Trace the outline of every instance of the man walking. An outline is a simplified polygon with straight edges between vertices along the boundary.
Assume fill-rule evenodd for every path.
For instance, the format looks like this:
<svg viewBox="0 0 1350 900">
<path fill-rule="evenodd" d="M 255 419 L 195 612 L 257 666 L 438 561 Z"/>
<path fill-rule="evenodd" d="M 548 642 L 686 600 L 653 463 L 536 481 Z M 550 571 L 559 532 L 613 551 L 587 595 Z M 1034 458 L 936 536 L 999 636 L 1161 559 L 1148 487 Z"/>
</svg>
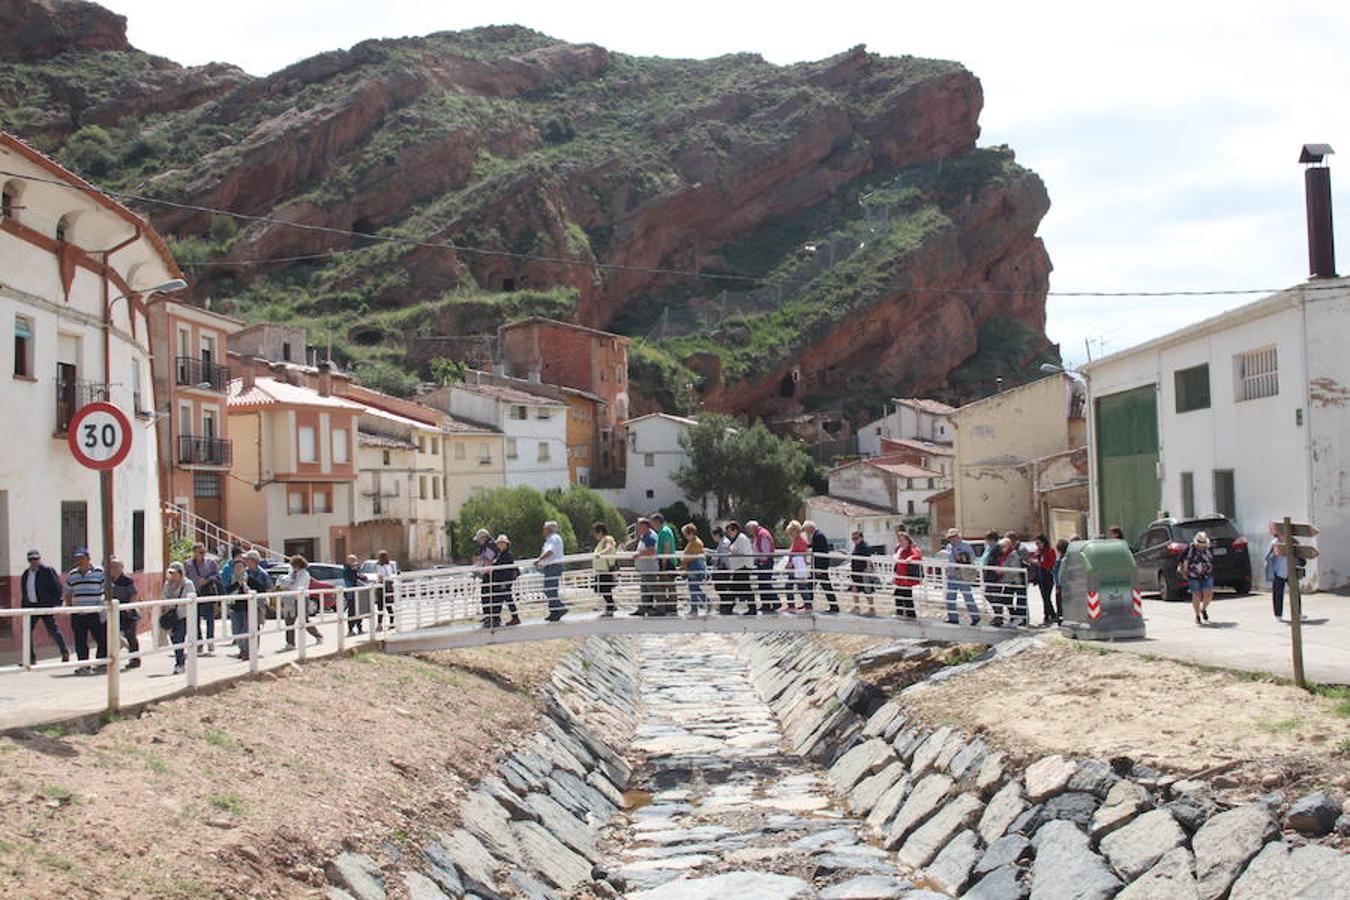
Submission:
<svg viewBox="0 0 1350 900">
<path fill-rule="evenodd" d="M 243 589 L 251 593 L 268 593 L 274 589 L 273 580 L 267 571 L 261 567 L 261 555 L 256 549 L 250 549 L 242 556 L 244 569 L 242 576 Z M 259 635 L 255 633 L 245 639 L 236 640 L 239 651 L 238 659 L 246 661 L 255 653 L 259 645 Z M 236 633 L 248 632 L 248 607 L 244 604 L 238 613 L 238 621 Z M 257 619 L 259 631 L 264 621 L 263 610 L 259 609 Z M 243 603 L 259 602 L 250 597 Z"/>
<path fill-rule="evenodd" d="M 89 637 L 93 635 L 96 649 L 96 659 L 106 659 L 106 631 L 102 609 L 104 605 L 106 581 L 103 569 L 92 565 L 88 549 L 79 548 L 74 551 L 75 567 L 67 573 L 64 596 L 68 605 L 89 610 L 71 615 L 71 623 L 77 657 L 81 662 L 89 659 Z M 80 666 L 74 671 L 78 676 L 95 674 L 96 669 L 89 666 Z"/>
<path fill-rule="evenodd" d="M 756 615 L 757 611 L 754 598 L 749 589 L 753 555 L 753 548 L 749 539 L 742 531 L 738 522 L 732 521 L 726 524 L 725 533 L 730 542 L 728 558 L 729 578 L 729 590 L 722 600 L 719 611 L 723 615 L 733 615 L 736 601 L 743 600 L 747 607 L 744 615 Z"/>
<path fill-rule="evenodd" d="M 563 571 L 563 560 L 565 553 L 564 543 L 559 531 L 558 521 L 548 520 L 543 525 L 544 540 L 540 556 L 536 560 L 535 564 L 544 574 L 544 591 L 550 611 L 545 620 L 552 623 L 560 620 L 569 612 L 566 606 L 561 600 L 559 594 L 560 581 Z"/>
<path fill-rule="evenodd" d="M 634 566 L 639 578 L 639 605 L 632 615 L 639 616 L 660 615 L 654 604 L 655 583 L 660 576 L 657 555 L 657 539 L 650 522 L 645 516 L 636 521 L 636 548 Z"/>
<path fill-rule="evenodd" d="M 659 512 L 651 514 L 650 519 L 657 538 L 657 551 L 661 575 L 658 587 L 659 605 L 662 615 L 673 615 L 676 611 L 676 593 L 674 581 L 677 564 L 675 557 L 676 545 L 674 531 L 665 521 L 663 515 Z"/>
<path fill-rule="evenodd" d="M 116 557 L 111 557 L 108 562 L 108 589 L 110 598 L 124 604 L 135 602 L 137 595 L 137 590 L 133 579 L 125 573 L 123 563 Z M 139 610 L 119 610 L 119 630 L 127 645 L 128 652 L 132 655 L 126 663 L 127 670 L 141 667 L 141 660 L 138 655 L 140 649 L 137 633 L 137 624 L 140 618 Z"/>
<path fill-rule="evenodd" d="M 21 576 L 21 605 L 30 608 L 51 608 L 60 605 L 62 600 L 62 589 L 59 575 L 54 568 L 42 564 L 40 552 L 33 548 L 26 553 L 29 567 Z M 55 614 L 31 615 L 29 627 L 30 634 L 36 630 L 37 624 L 41 622 L 49 636 L 57 646 L 63 662 L 69 662 L 69 649 L 57 624 Z M 30 636 L 30 664 L 36 664 L 36 648 Z"/>
<path fill-rule="evenodd" d="M 813 555 L 812 568 L 814 587 L 813 593 L 823 593 L 828 605 L 826 612 L 830 614 L 836 614 L 840 611 L 830 578 L 830 559 L 831 547 L 828 539 L 810 519 L 802 522 L 802 529 L 807 538 Z"/>
<path fill-rule="evenodd" d="M 779 607 L 778 599 L 773 589 L 773 571 L 775 546 L 773 534 L 769 529 L 762 526 L 754 519 L 746 523 L 746 530 L 750 537 L 755 555 L 754 562 L 758 591 L 758 604 L 760 612 L 776 612 Z"/>
<path fill-rule="evenodd" d="M 976 576 L 970 565 L 974 564 L 975 553 L 973 547 L 961 537 L 958 528 L 950 528 L 946 533 L 949 564 L 946 571 L 947 586 L 946 595 L 947 623 L 958 624 L 959 620 L 956 604 L 958 592 L 964 593 L 965 603 L 972 625 L 978 625 L 980 621 L 979 610 L 973 595 L 971 584 Z"/>
</svg>

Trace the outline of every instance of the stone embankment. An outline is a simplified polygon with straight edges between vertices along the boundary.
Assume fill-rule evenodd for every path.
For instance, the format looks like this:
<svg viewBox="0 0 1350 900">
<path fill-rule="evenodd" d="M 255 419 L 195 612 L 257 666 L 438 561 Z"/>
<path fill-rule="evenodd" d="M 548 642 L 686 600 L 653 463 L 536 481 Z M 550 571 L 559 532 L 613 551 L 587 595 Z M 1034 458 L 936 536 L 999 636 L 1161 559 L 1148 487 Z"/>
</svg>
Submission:
<svg viewBox="0 0 1350 900">
<path fill-rule="evenodd" d="M 1297 802 L 1285 818 L 1288 840 L 1275 814 L 1285 798 L 1277 795 L 1225 809 L 1206 781 L 1173 777 L 1125 759 L 1075 760 L 1052 754 L 1019 769 L 999 751 L 948 726 L 933 727 L 911 719 L 905 712 L 904 693 L 925 689 L 922 681 L 873 710 L 863 683 L 847 671 L 839 656 L 798 635 L 764 635 L 748 639 L 744 646 L 757 688 L 779 717 L 791 748 L 829 767 L 829 778 L 853 815 L 864 817 L 873 838 L 893 856 L 914 883 L 947 895 L 994 900 L 1009 898 L 1123 898 L 1137 900 L 1350 896 L 1350 857 L 1331 848 L 1302 842 L 1334 828 L 1341 806 L 1321 794 Z M 1009 641 L 974 662 L 942 670 L 931 678 L 942 680 L 1038 644 L 1033 640 Z"/>
</svg>

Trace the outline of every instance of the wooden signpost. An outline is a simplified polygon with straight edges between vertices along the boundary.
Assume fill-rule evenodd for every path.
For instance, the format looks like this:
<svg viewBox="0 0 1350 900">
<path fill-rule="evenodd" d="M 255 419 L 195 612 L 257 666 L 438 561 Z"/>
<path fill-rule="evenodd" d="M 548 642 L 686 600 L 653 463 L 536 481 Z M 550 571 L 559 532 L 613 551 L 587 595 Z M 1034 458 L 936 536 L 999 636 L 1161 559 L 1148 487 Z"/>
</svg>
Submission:
<svg viewBox="0 0 1350 900">
<path fill-rule="evenodd" d="M 1282 523 L 1271 523 L 1279 530 L 1282 540 L 1278 545 L 1284 552 L 1287 562 L 1292 652 L 1292 664 L 1295 683 L 1302 688 L 1307 688 L 1303 663 L 1301 625 L 1302 621 L 1299 562 L 1317 558 L 1318 548 L 1298 544 L 1296 538 L 1301 537 L 1309 538 L 1318 535 L 1318 528 L 1308 523 L 1293 523 L 1290 517 L 1285 517 Z"/>
</svg>

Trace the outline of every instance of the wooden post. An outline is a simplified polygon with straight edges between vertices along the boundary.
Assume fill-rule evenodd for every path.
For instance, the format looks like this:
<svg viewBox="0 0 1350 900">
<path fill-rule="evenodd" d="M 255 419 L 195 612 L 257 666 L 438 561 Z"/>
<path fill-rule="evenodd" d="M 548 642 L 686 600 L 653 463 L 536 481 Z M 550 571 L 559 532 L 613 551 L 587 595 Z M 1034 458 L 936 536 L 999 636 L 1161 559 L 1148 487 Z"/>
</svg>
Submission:
<svg viewBox="0 0 1350 900">
<path fill-rule="evenodd" d="M 1293 525 L 1290 517 L 1284 517 L 1282 527 L 1288 577 L 1287 586 L 1289 594 L 1293 676 L 1296 684 L 1303 689 L 1307 687 L 1304 671 L 1301 629 L 1301 599 L 1298 569 L 1299 558 L 1293 531 Z"/>
<path fill-rule="evenodd" d="M 108 714 L 116 714 L 120 708 L 119 657 L 121 634 L 120 625 L 120 602 L 114 598 L 110 598 L 106 607 L 105 635 L 106 651 L 107 709 Z"/>
</svg>

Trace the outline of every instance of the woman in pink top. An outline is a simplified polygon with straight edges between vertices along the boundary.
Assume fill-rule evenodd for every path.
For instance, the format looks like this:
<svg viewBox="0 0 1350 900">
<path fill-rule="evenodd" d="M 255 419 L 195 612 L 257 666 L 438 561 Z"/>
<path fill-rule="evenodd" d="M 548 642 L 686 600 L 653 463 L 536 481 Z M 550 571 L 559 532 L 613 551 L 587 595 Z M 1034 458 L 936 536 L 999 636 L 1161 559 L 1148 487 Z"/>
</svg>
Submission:
<svg viewBox="0 0 1350 900">
<path fill-rule="evenodd" d="M 810 566 L 807 556 L 809 549 L 809 543 L 803 534 L 801 524 L 794 520 L 789 522 L 785 529 L 790 541 L 790 551 L 787 574 L 787 612 L 795 613 L 799 610 L 795 602 L 796 595 L 800 594 L 804 601 L 800 610 L 807 613 L 812 610 L 810 578 Z"/>
</svg>

